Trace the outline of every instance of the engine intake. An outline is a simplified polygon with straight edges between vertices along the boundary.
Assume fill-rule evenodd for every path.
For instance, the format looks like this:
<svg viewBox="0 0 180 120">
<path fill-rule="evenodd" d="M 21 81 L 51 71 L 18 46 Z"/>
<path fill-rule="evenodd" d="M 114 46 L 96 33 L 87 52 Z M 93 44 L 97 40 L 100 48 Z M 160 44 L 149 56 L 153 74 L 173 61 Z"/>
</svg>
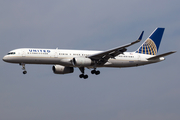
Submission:
<svg viewBox="0 0 180 120">
<path fill-rule="evenodd" d="M 67 67 L 59 65 L 54 65 L 52 68 L 53 72 L 56 74 L 64 74 L 73 73 L 74 72 L 74 68 L 72 67 Z"/>
</svg>

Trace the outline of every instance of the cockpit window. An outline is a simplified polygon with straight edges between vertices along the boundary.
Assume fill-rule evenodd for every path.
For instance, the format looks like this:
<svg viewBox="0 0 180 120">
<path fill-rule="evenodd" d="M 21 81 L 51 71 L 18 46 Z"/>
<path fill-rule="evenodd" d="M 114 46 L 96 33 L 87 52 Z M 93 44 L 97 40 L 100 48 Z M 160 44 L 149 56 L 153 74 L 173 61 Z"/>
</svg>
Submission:
<svg viewBox="0 0 180 120">
<path fill-rule="evenodd" d="M 10 52 L 6 55 L 10 55 L 17 54 L 15 52 Z"/>
</svg>

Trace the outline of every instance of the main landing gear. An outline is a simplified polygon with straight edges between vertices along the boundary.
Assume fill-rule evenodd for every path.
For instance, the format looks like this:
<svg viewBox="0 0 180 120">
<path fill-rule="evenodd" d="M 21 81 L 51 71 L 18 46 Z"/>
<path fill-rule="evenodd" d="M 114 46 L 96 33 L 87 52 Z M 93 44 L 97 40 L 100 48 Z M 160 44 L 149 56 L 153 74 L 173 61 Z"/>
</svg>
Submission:
<svg viewBox="0 0 180 120">
<path fill-rule="evenodd" d="M 87 79 L 88 77 L 88 75 L 84 75 L 85 68 L 83 67 L 81 67 L 79 68 L 82 73 L 82 74 L 79 75 L 80 79 L 81 78 Z"/>
<path fill-rule="evenodd" d="M 89 76 L 84 74 L 85 68 L 83 67 L 81 67 L 79 68 L 82 73 L 82 74 L 79 75 L 80 79 L 81 78 L 87 79 L 88 77 Z M 100 73 L 100 71 L 95 69 L 91 71 L 92 74 L 99 75 Z"/>
<path fill-rule="evenodd" d="M 27 72 L 25 68 L 25 64 L 23 63 L 18 64 L 22 66 L 23 74 L 27 74 Z"/>
<path fill-rule="evenodd" d="M 80 74 L 79 77 L 82 78 L 87 79 L 88 77 L 88 75 Z"/>
<path fill-rule="evenodd" d="M 100 73 L 100 71 L 99 70 L 95 71 L 97 70 L 95 69 L 91 71 L 92 74 L 99 75 Z"/>
</svg>

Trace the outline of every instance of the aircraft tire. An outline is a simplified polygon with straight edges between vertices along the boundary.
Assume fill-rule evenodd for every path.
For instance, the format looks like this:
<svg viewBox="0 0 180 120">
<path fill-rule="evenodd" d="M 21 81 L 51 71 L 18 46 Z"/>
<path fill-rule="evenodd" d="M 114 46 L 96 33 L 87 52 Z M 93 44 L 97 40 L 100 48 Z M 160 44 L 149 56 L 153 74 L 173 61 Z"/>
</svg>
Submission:
<svg viewBox="0 0 180 120">
<path fill-rule="evenodd" d="M 92 69 L 91 74 L 95 74 L 96 72 L 97 71 L 93 70 Z"/>
<path fill-rule="evenodd" d="M 99 75 L 100 73 L 99 69 L 98 71 L 95 72 L 96 75 Z"/>
<path fill-rule="evenodd" d="M 27 74 L 27 71 L 23 71 L 23 74 Z"/>
<path fill-rule="evenodd" d="M 79 76 L 80 78 L 84 78 L 84 74 L 80 74 Z"/>
<path fill-rule="evenodd" d="M 88 77 L 88 75 L 84 75 L 84 77 L 82 78 L 87 79 Z"/>
</svg>

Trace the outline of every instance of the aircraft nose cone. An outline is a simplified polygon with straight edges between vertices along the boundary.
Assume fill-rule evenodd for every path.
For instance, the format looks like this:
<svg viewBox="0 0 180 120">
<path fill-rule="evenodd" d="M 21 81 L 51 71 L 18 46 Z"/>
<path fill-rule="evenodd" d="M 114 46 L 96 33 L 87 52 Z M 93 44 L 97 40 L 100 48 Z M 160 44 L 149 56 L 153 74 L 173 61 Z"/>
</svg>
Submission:
<svg viewBox="0 0 180 120">
<path fill-rule="evenodd" d="M 5 61 L 5 57 L 4 56 L 2 60 Z"/>
<path fill-rule="evenodd" d="M 3 57 L 3 61 L 7 62 L 5 61 L 7 61 L 7 57 L 5 56 Z"/>
</svg>

